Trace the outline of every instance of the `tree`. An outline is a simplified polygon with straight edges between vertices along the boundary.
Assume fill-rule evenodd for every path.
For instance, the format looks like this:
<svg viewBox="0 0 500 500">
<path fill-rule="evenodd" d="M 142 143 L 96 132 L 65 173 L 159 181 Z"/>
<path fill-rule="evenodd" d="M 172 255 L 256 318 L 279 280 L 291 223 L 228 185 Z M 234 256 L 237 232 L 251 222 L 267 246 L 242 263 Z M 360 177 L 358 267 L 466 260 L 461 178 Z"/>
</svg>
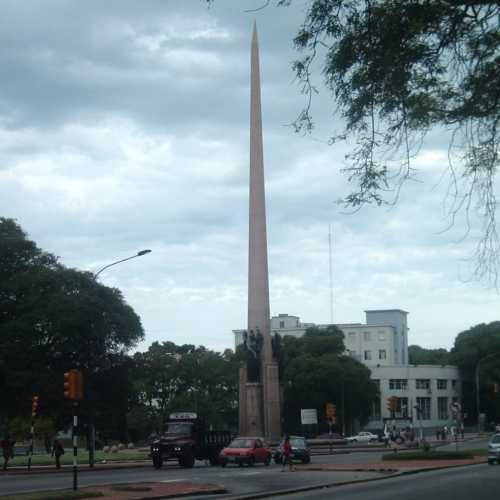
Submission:
<svg viewBox="0 0 500 500">
<path fill-rule="evenodd" d="M 134 358 L 136 366 L 134 374 L 134 383 L 136 390 L 134 408 L 142 408 L 156 415 L 156 432 L 162 431 L 169 414 L 174 411 L 194 411 L 209 425 L 219 428 L 237 428 L 238 370 L 241 359 L 230 350 L 220 353 L 209 350 L 204 347 L 187 344 L 179 346 L 171 342 L 154 342 L 145 353 L 135 353 Z"/>
<path fill-rule="evenodd" d="M 453 363 L 459 367 L 461 374 L 463 385 L 462 391 L 465 409 L 473 419 L 477 412 L 476 403 L 475 370 L 480 361 L 480 385 L 481 409 L 485 411 L 490 421 L 500 416 L 500 394 L 492 394 L 491 389 L 495 383 L 500 383 L 500 320 L 487 324 L 479 324 L 461 333 L 456 337 L 454 346 L 451 352 Z"/>
<path fill-rule="evenodd" d="M 116 400 L 105 395 L 109 390 L 100 378 L 118 367 L 123 361 L 125 352 L 143 338 L 143 330 L 139 318 L 130 306 L 126 304 L 120 291 L 100 285 L 91 274 L 67 268 L 58 262 L 56 257 L 39 249 L 12 219 L 0 218 L 0 392 L 2 396 L 1 414 L 9 418 L 29 414 L 32 394 L 40 395 L 40 414 L 52 416 L 58 429 L 71 419 L 70 411 L 64 411 L 63 388 L 63 373 L 70 368 L 78 368 L 84 372 L 86 398 L 82 408 L 100 398 L 103 411 L 108 404 L 116 408 Z"/>
<path fill-rule="evenodd" d="M 371 405 L 378 397 L 378 390 L 374 382 L 370 380 L 370 370 L 361 363 L 344 354 L 343 333 L 333 326 L 324 331 L 316 327 L 308 329 L 302 338 L 284 337 L 282 344 L 282 356 L 280 360 L 284 389 L 284 415 L 286 428 L 288 432 L 300 429 L 300 408 L 316 408 L 322 422 L 325 422 L 324 409 L 327 402 L 336 403 L 340 423 L 342 418 L 348 429 L 355 418 L 363 424 L 368 420 Z"/>
<path fill-rule="evenodd" d="M 476 274 L 479 278 L 498 279 L 500 242 L 497 234 L 496 214 L 495 175 L 499 167 L 500 73 L 500 3 L 496 0 L 309 0 L 305 9 L 305 19 L 294 40 L 295 47 L 302 55 L 292 66 L 305 99 L 305 106 L 294 123 L 296 132 L 310 132 L 313 128 L 311 102 L 318 91 L 315 81 L 315 71 L 320 74 L 334 101 L 332 108 L 340 114 L 346 124 L 344 130 L 333 135 L 331 143 L 351 138 L 355 148 L 346 156 L 347 164 L 345 171 L 354 188 L 343 200 L 346 206 L 357 209 L 366 204 L 378 205 L 396 201 L 404 182 L 417 177 L 413 160 L 428 132 L 441 133 L 448 146 L 450 182 L 446 200 L 452 224 L 459 212 L 465 211 L 469 228 L 469 213 L 475 208 L 484 221 L 483 235 L 476 248 Z M 289 6 L 293 0 L 275 0 L 278 6 Z M 272 2 L 263 0 L 263 8 Z"/>
<path fill-rule="evenodd" d="M 420 364 L 443 365 L 447 365 L 451 363 L 451 357 L 450 352 L 443 348 L 433 349 L 426 349 L 416 345 L 410 345 L 408 348 L 409 363 L 416 365 Z"/>
</svg>

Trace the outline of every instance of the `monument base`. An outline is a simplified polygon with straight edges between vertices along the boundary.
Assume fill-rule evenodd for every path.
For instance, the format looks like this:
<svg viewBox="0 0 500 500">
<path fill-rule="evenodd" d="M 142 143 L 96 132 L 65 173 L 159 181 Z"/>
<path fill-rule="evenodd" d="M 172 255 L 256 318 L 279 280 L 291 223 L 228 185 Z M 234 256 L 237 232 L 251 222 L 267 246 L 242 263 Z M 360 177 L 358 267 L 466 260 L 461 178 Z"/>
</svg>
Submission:
<svg viewBox="0 0 500 500">
<path fill-rule="evenodd" d="M 261 383 L 257 382 L 248 382 L 247 373 L 247 367 L 241 366 L 239 376 L 239 435 L 244 436 L 265 436 L 265 431 L 263 415 L 263 387 Z"/>
<path fill-rule="evenodd" d="M 273 361 L 274 362 L 264 363 L 264 388 L 263 400 L 264 404 L 265 433 L 266 439 L 279 439 L 281 436 L 281 405 L 279 375 L 279 370 L 278 363 Z"/>
</svg>

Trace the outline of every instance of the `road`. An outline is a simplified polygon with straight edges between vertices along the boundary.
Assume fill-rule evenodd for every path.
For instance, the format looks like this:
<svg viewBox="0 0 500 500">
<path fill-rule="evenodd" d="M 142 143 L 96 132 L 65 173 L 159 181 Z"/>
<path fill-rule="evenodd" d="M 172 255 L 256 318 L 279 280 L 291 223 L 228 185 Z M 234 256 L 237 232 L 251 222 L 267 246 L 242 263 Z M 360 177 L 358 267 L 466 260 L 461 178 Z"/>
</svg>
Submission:
<svg viewBox="0 0 500 500">
<path fill-rule="evenodd" d="M 497 497 L 500 484 L 500 466 L 478 465 L 445 470 L 433 471 L 411 475 L 395 477 L 380 481 L 342 486 L 293 494 L 274 496 L 273 500 L 323 500 L 337 497 L 343 500 L 436 500 L 492 500 Z"/>
<path fill-rule="evenodd" d="M 231 493 L 240 495 L 261 492 L 269 492 L 283 489 L 346 481 L 382 477 L 380 472 L 304 471 L 280 473 L 281 467 L 273 464 L 268 467 L 258 465 L 252 468 L 229 467 L 225 468 L 208 466 L 199 461 L 194 469 L 182 469 L 173 464 L 156 471 L 151 466 L 121 470 L 101 468 L 91 471 L 82 471 L 79 475 L 79 486 L 85 486 L 103 484 L 112 484 L 145 481 L 187 481 L 197 483 L 212 483 L 224 485 Z M 0 495 L 32 491 L 66 488 L 71 487 L 72 476 L 69 468 L 66 473 L 25 474 L 21 475 L 7 474 L 0 474 Z M 340 453 L 333 455 L 313 456 L 312 464 L 352 464 L 371 463 L 380 460 L 381 455 L 388 451 L 379 451 Z M 460 444 L 460 449 L 486 447 L 486 440 L 482 439 Z M 414 482 L 421 480 L 423 474 L 407 476 L 406 481 Z M 500 467 L 493 467 L 495 473 L 500 487 Z M 379 482 L 370 484 L 380 487 Z M 482 500 L 478 496 L 473 500 Z M 432 473 L 426 472 L 425 477 Z M 444 475 L 453 473 L 447 471 Z M 447 446 L 454 448 L 454 444 Z M 390 481 L 386 479 L 382 483 Z"/>
</svg>

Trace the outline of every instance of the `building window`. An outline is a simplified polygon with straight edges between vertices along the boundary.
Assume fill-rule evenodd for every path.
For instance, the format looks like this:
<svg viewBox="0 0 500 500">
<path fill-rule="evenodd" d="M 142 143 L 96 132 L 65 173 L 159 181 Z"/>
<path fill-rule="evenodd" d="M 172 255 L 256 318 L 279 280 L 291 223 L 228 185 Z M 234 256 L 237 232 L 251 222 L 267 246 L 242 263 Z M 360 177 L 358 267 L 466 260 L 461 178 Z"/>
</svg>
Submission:
<svg viewBox="0 0 500 500">
<path fill-rule="evenodd" d="M 408 398 L 404 397 L 398 397 L 397 400 L 396 410 L 395 412 L 398 416 L 407 418 L 408 416 Z"/>
<path fill-rule="evenodd" d="M 457 381 L 458 380 L 454 379 L 452 381 L 452 389 L 456 390 L 457 388 Z"/>
<path fill-rule="evenodd" d="M 376 398 L 374 402 L 372 404 L 370 408 L 370 412 L 369 419 L 375 421 L 380 421 L 381 419 L 381 402 L 380 398 Z"/>
<path fill-rule="evenodd" d="M 416 412 L 417 410 L 417 419 L 422 420 L 430 420 L 431 416 L 431 398 L 427 397 L 417 397 L 416 399 L 417 407 Z"/>
<path fill-rule="evenodd" d="M 378 334 L 378 340 L 380 341 L 384 341 L 386 340 L 386 336 L 385 332 L 381 331 L 379 331 Z"/>
<path fill-rule="evenodd" d="M 355 342 L 356 338 L 356 332 L 350 332 L 348 336 L 350 342 Z"/>
<path fill-rule="evenodd" d="M 367 331 L 365 332 L 364 333 L 364 341 L 370 341 L 371 339 L 371 332 Z"/>
<path fill-rule="evenodd" d="M 364 360 L 369 360 L 373 359 L 371 357 L 371 351 L 369 350 L 365 350 L 364 353 Z"/>
<path fill-rule="evenodd" d="M 380 351 L 379 349 L 379 360 L 385 360 L 386 358 L 386 351 L 385 349 L 381 349 Z"/>
<path fill-rule="evenodd" d="M 285 328 L 285 323 L 284 321 L 280 321 L 279 324 L 279 328 Z"/>
<path fill-rule="evenodd" d="M 437 389 L 442 390 L 446 390 L 447 388 L 447 380 L 445 379 L 437 379 Z"/>
<path fill-rule="evenodd" d="M 430 379 L 416 379 L 416 389 L 430 389 Z"/>
<path fill-rule="evenodd" d="M 448 418 L 448 398 L 446 397 L 438 397 L 438 419 L 441 420 L 447 420 Z"/>
<path fill-rule="evenodd" d="M 407 390 L 408 388 L 408 383 L 407 379 L 390 379 L 389 382 L 389 388 L 393 390 Z"/>
</svg>

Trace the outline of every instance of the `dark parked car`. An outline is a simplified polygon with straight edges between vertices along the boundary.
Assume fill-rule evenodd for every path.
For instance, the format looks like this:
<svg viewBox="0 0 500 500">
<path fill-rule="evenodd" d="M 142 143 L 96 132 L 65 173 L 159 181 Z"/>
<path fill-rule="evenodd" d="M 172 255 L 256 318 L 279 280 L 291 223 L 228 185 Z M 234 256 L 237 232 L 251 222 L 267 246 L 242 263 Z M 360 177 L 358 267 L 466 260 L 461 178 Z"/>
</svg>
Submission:
<svg viewBox="0 0 500 500">
<path fill-rule="evenodd" d="M 299 460 L 303 463 L 310 463 L 310 450 L 308 446 L 307 442 L 305 438 L 300 436 L 290 436 L 290 442 L 292 450 L 292 460 Z M 283 457 L 282 447 L 284 440 L 282 440 L 278 445 L 275 451 L 274 456 L 274 460 L 276 464 L 282 463 Z"/>
<path fill-rule="evenodd" d="M 347 444 L 348 441 L 341 434 L 333 432 L 334 433 L 324 433 L 319 435 L 314 439 L 318 439 L 325 440 L 332 443 L 336 445 Z"/>
</svg>

